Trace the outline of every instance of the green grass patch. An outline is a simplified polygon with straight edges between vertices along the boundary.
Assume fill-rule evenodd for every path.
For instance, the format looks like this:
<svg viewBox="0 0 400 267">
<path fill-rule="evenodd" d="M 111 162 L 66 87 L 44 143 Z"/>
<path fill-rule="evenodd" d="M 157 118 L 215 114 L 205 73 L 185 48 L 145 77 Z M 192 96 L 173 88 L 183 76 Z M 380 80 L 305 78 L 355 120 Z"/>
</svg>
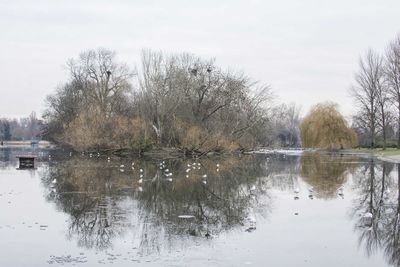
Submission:
<svg viewBox="0 0 400 267">
<path fill-rule="evenodd" d="M 361 148 L 359 149 L 352 149 L 353 152 L 360 153 L 364 153 L 371 154 L 373 155 L 386 157 L 391 156 L 395 156 L 400 155 L 400 149 L 394 148 L 388 148 L 385 150 L 384 150 L 381 148 L 370 149 L 366 148 Z"/>
</svg>

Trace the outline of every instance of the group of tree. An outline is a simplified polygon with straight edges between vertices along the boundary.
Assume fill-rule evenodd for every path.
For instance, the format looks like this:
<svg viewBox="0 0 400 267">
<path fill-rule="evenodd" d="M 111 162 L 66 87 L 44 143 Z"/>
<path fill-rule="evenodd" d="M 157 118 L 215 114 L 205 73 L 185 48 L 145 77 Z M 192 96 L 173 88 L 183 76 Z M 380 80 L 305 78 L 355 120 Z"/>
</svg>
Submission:
<svg viewBox="0 0 400 267">
<path fill-rule="evenodd" d="M 128 149 L 141 151 L 162 147 L 173 147 L 186 152 L 230 151 L 270 145 L 278 140 L 280 133 L 273 126 L 275 112 L 291 112 L 291 115 L 280 114 L 293 124 L 279 128 L 284 132 L 281 138 L 283 144 L 298 144 L 298 131 L 295 124 L 298 119 L 298 109 L 289 107 L 273 108 L 272 93 L 269 86 L 258 84 L 242 73 L 224 70 L 216 65 L 214 60 L 204 60 L 188 53 L 167 55 L 161 52 L 143 51 L 141 57 L 141 64 L 133 70 L 126 64 L 118 61 L 115 52 L 105 49 L 83 51 L 78 58 L 69 60 L 67 64 L 69 73 L 69 80 L 61 85 L 53 95 L 48 96 L 47 101 L 48 106 L 44 116 L 46 123 L 46 138 L 71 147 L 77 150 L 106 149 Z"/>
<path fill-rule="evenodd" d="M 4 119 L 0 119 L 0 140 L 8 141 L 11 140 L 12 134 L 11 136 L 10 124 L 8 120 Z"/>
<path fill-rule="evenodd" d="M 351 89 L 351 93 L 358 107 L 358 111 L 353 120 L 353 128 L 357 133 L 360 141 L 360 145 L 373 148 L 379 146 L 384 149 L 389 145 L 396 145 L 400 149 L 400 33 L 394 40 L 389 43 L 384 53 L 380 54 L 370 49 L 363 58 L 360 59 L 359 65 L 359 69 L 355 76 L 355 83 Z"/>
<path fill-rule="evenodd" d="M 41 131 L 43 126 L 43 122 L 39 119 L 37 117 L 35 112 L 32 112 L 28 117 L 24 117 L 19 119 L 12 119 L 0 118 L 0 140 L 7 141 L 11 140 L 15 140 L 19 141 L 22 140 L 41 139 Z"/>
<path fill-rule="evenodd" d="M 293 103 L 288 105 L 286 104 L 281 104 L 273 108 L 271 112 L 272 116 L 270 126 L 266 134 L 267 138 L 271 139 L 267 142 L 275 147 L 300 147 L 301 145 L 300 131 L 299 126 L 301 121 L 300 112 L 300 107 Z"/>
</svg>

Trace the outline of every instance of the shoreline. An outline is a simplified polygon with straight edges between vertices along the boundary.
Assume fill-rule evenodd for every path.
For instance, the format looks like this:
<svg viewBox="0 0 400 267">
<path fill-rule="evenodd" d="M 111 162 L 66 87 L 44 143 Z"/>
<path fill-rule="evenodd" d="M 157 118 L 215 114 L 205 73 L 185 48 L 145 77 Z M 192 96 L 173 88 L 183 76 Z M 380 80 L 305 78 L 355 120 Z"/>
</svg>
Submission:
<svg viewBox="0 0 400 267">
<path fill-rule="evenodd" d="M 385 150 L 379 149 L 353 149 L 335 150 L 333 151 L 322 149 L 286 148 L 262 148 L 258 150 L 238 151 L 231 153 L 211 151 L 204 153 L 184 153 L 188 151 L 175 148 L 166 148 L 159 148 L 142 151 L 141 152 L 132 150 L 120 149 L 113 149 L 102 151 L 104 152 L 124 157 L 141 154 L 142 156 L 167 158 L 186 157 L 218 156 L 220 157 L 229 154 L 253 154 L 276 153 L 290 154 L 315 153 L 321 152 L 326 153 L 334 153 L 350 155 L 374 157 L 379 160 L 393 163 L 400 164 L 400 150 L 396 149 L 389 149 Z M 17 148 L 32 147 L 31 140 L 27 141 L 3 141 L 3 145 L 0 145 L 0 148 Z M 47 149 L 53 149 L 59 146 L 49 141 L 40 140 L 36 145 L 36 148 Z M 84 151 L 89 153 L 91 151 Z"/>
<path fill-rule="evenodd" d="M 385 150 L 379 149 L 350 149 L 342 151 L 345 154 L 350 154 L 364 156 L 370 156 L 382 161 L 391 162 L 391 163 L 400 164 L 400 150 L 396 149 L 389 149 Z"/>
<path fill-rule="evenodd" d="M 27 147 L 32 147 L 31 141 L 30 140 L 28 141 L 3 141 L 3 145 L 0 145 L 0 148 L 17 148 L 22 147 L 20 148 Z M 41 141 L 36 141 L 38 142 L 35 146 L 35 147 L 40 148 L 52 148 L 56 147 L 56 145 L 49 141 L 45 141 L 39 140 Z"/>
</svg>

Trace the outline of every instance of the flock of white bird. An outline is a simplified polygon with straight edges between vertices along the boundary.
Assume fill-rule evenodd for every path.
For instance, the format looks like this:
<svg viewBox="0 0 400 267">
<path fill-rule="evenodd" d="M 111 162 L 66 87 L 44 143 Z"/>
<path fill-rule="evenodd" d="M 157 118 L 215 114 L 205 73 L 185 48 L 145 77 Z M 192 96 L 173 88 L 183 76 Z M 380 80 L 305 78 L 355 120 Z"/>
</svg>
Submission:
<svg viewBox="0 0 400 267">
<path fill-rule="evenodd" d="M 163 161 L 159 163 L 159 169 L 162 171 L 166 181 L 172 182 L 173 180 L 172 175 L 173 177 L 173 173 L 168 169 L 165 161 Z M 197 170 L 201 170 L 201 163 L 197 162 L 193 162 L 195 163 L 188 163 L 187 165 L 186 174 L 186 178 L 189 178 L 189 174 L 194 171 Z M 138 183 L 141 184 L 144 182 L 144 171 L 141 167 L 139 170 L 139 178 Z M 207 174 L 203 174 L 202 177 L 202 182 L 205 186 L 207 183 Z M 125 165 L 121 164 L 119 167 L 120 172 L 125 172 Z M 220 165 L 218 162 L 216 165 L 216 171 L 219 172 Z M 132 162 L 131 167 L 132 170 L 135 170 L 135 164 L 136 163 Z M 111 162 L 111 158 L 107 156 L 107 162 Z M 90 158 L 94 156 L 91 152 L 89 155 Z M 144 190 L 140 187 L 139 188 L 139 192 L 140 191 Z M 100 153 L 96 154 L 99 158 L 100 154 Z M 84 152 L 82 152 L 82 155 L 84 155 Z M 72 156 L 72 153 L 70 153 L 70 156 Z"/>
</svg>

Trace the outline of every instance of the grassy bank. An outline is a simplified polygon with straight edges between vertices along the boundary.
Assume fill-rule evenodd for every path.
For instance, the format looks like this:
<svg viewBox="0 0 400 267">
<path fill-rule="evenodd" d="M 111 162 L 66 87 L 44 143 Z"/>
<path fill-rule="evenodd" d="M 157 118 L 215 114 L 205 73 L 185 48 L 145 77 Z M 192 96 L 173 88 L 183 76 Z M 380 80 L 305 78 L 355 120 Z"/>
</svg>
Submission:
<svg viewBox="0 0 400 267">
<path fill-rule="evenodd" d="M 400 156 L 400 149 L 394 148 L 388 148 L 385 150 L 384 150 L 381 148 L 370 149 L 366 148 L 362 148 L 358 149 L 352 149 L 351 151 L 355 153 L 363 153 L 370 154 L 375 156 L 386 157 L 396 156 Z"/>
<path fill-rule="evenodd" d="M 381 148 L 370 149 L 366 148 L 362 148 L 358 149 L 353 149 L 349 150 L 350 153 L 359 154 L 366 154 L 371 155 L 385 161 L 389 161 L 395 163 L 400 163 L 400 149 L 392 148 L 386 148 L 388 149 L 384 150 Z"/>
</svg>

